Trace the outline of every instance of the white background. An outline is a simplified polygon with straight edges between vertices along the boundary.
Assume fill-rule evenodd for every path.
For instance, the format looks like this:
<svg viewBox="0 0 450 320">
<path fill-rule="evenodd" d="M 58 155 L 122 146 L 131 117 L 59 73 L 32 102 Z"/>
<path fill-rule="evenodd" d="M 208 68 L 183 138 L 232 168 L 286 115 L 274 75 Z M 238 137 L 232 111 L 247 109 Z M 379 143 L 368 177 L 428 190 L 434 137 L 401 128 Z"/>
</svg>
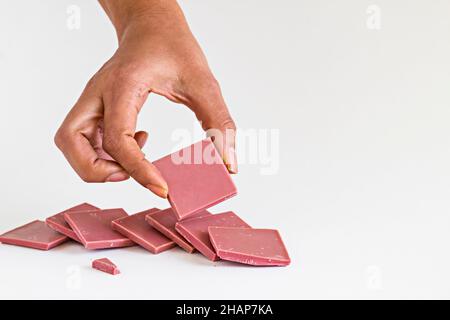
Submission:
<svg viewBox="0 0 450 320">
<path fill-rule="evenodd" d="M 241 164 L 239 175 L 234 178 L 240 194 L 214 208 L 214 212 L 233 210 L 253 226 L 279 229 L 291 254 L 292 264 L 286 268 L 254 268 L 221 262 L 213 264 L 199 255 L 190 255 L 178 249 L 155 256 L 137 247 L 118 250 L 88 251 L 75 244 L 66 244 L 47 252 L 0 244 L 0 298 L 96 298 L 209 299 L 222 298 L 246 299 L 343 298 L 450 298 L 449 226 L 450 160 L 450 2 L 445 0 L 345 1 L 320 0 L 250 1 L 191 0 L 181 2 L 193 31 L 204 49 L 238 125 L 242 129 L 279 129 L 279 171 L 273 175 L 261 175 L 264 164 Z M 53 135 L 89 78 L 115 50 L 116 42 L 112 26 L 96 1 L 32 0 L 1 1 L 0 6 L 0 199 L 0 233 L 35 219 L 41 219 L 86 200 L 102 208 L 123 207 L 130 213 L 166 204 L 132 181 L 106 185 L 84 184 L 74 173 L 53 144 Z M 150 141 L 144 150 L 151 160 L 171 152 L 176 142 L 170 137 L 174 130 L 184 128 L 191 131 L 198 127 L 190 111 L 151 95 L 140 117 L 140 128 L 150 131 Z M 123 273 L 114 277 L 92 270 L 90 264 L 93 258 L 110 257 Z M 71 31 L 67 26 L 67 7 L 73 3 L 81 9 L 81 29 Z M 381 30 L 367 28 L 368 5 L 376 5 L 381 11 Z"/>
</svg>

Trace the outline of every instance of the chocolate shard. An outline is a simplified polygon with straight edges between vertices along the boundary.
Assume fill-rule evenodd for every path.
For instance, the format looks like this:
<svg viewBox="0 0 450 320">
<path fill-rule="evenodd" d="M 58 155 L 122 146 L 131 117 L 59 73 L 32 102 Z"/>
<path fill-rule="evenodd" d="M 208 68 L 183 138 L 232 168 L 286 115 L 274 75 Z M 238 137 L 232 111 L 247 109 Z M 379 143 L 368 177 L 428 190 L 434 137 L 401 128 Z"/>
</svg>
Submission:
<svg viewBox="0 0 450 320">
<path fill-rule="evenodd" d="M 100 258 L 102 259 L 97 259 L 92 262 L 92 268 L 96 269 L 109 274 L 114 275 L 120 274 L 120 271 L 114 263 L 112 263 L 109 259 L 105 258 Z"/>
</svg>

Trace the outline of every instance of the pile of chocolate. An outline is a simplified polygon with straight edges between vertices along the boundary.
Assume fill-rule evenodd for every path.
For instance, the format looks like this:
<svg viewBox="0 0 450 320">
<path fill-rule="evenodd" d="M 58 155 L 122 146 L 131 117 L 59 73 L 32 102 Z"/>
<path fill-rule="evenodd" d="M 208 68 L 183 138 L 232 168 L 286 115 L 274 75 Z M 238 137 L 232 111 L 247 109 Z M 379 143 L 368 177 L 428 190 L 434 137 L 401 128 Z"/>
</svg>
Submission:
<svg viewBox="0 0 450 320">
<path fill-rule="evenodd" d="M 121 209 L 101 209 L 90 204 L 84 203 L 49 217 L 44 221 L 37 220 L 8 232 L 0 236 L 0 242 L 37 249 L 48 250 L 70 240 L 81 243 L 85 248 L 92 250 L 118 248 L 137 245 L 155 254 L 171 249 L 177 245 L 189 253 L 199 252 L 211 261 L 226 260 L 256 266 L 287 266 L 291 261 L 277 229 L 254 229 L 231 211 L 215 214 L 205 210 L 237 194 L 237 190 L 222 160 L 210 139 L 206 139 L 153 162 L 160 171 L 168 183 L 170 208 L 162 210 L 154 208 L 131 215 Z M 106 258 L 93 261 L 92 266 L 96 269 L 113 274 L 119 274 L 117 267 Z"/>
</svg>

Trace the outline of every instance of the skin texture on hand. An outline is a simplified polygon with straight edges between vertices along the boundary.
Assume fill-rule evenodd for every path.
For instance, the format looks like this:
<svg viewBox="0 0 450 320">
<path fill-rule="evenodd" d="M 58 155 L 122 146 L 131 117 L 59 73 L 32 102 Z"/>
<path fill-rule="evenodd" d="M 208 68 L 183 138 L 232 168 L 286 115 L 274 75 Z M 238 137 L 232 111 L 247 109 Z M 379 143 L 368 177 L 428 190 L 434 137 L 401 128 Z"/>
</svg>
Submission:
<svg viewBox="0 0 450 320">
<path fill-rule="evenodd" d="M 115 26 L 120 46 L 115 53 L 89 81 L 80 97 L 65 119 L 55 136 L 55 142 L 75 171 L 85 182 L 116 182 L 126 180 L 131 176 L 139 183 L 162 198 L 167 197 L 168 188 L 167 184 L 155 166 L 147 160 L 141 150 L 149 135 L 144 131 L 136 131 L 137 117 L 149 94 L 153 93 L 161 95 L 174 102 L 184 104 L 193 111 L 205 130 L 210 133 L 217 148 L 231 173 L 237 173 L 237 164 L 235 152 L 235 126 L 224 100 L 218 83 L 212 73 L 200 47 L 189 29 L 183 14 L 175 0 L 100 0 L 101 4 Z"/>
</svg>

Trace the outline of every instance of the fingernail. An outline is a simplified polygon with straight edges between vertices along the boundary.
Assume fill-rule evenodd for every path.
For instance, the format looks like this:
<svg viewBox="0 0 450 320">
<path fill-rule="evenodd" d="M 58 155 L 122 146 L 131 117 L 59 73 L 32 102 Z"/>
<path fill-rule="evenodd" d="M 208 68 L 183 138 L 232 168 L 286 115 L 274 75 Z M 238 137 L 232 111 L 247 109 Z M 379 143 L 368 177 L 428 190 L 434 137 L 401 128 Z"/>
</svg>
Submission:
<svg viewBox="0 0 450 320">
<path fill-rule="evenodd" d="M 235 174 L 238 172 L 237 159 L 235 151 L 231 149 L 229 149 L 228 153 L 228 157 L 224 157 L 224 162 L 230 174 Z"/>
<path fill-rule="evenodd" d="M 236 174 L 238 173 L 238 169 L 236 164 L 226 164 L 227 170 L 228 170 L 230 174 Z"/>
<path fill-rule="evenodd" d="M 160 197 L 166 199 L 168 195 L 168 191 L 166 188 L 156 185 L 154 185 L 150 184 L 145 187 Z"/>
<path fill-rule="evenodd" d="M 118 182 L 123 181 L 129 179 L 130 176 L 125 172 L 121 171 L 110 175 L 106 180 L 106 182 Z"/>
</svg>

